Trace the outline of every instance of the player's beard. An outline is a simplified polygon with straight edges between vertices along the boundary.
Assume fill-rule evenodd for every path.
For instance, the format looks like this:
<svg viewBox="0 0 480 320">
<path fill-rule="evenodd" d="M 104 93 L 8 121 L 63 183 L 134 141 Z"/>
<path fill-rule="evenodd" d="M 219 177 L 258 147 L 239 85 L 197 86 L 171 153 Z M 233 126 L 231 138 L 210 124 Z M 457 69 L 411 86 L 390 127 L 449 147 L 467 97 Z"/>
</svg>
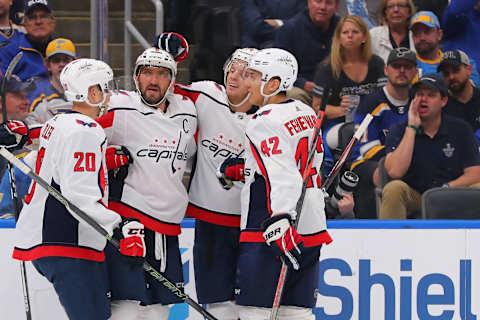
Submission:
<svg viewBox="0 0 480 320">
<path fill-rule="evenodd" d="M 152 105 L 157 105 L 163 98 L 166 92 L 166 89 L 164 92 L 160 86 L 150 86 L 152 85 L 148 86 L 145 89 L 141 88 L 141 93 L 144 100 L 148 103 Z M 154 94 L 147 95 L 147 91 L 149 87 L 155 87 L 159 89 L 158 94 L 152 95 Z"/>
</svg>

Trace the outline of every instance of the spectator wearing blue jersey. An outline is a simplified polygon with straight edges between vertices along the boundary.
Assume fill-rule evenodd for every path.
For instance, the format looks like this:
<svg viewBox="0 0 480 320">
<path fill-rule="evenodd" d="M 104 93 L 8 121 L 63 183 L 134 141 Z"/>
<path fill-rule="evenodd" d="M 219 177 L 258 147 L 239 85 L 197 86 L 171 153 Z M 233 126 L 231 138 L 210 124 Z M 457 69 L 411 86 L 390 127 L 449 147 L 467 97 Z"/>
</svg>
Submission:
<svg viewBox="0 0 480 320">
<path fill-rule="evenodd" d="M 335 14 L 338 8 L 338 0 L 307 0 L 308 8 L 286 21 L 282 27 L 278 30 L 274 44 L 274 46 L 291 52 L 299 62 L 299 67 L 297 79 L 294 84 L 294 88 L 287 93 L 288 98 L 300 100 L 308 105 L 312 105 L 312 98 L 314 83 L 313 82 L 317 64 L 322 61 L 329 55 L 333 36 L 335 28 L 340 18 Z"/>
<path fill-rule="evenodd" d="M 374 187 L 378 185 L 378 161 L 385 156 L 385 142 L 386 136 L 392 126 L 407 118 L 408 109 L 410 102 L 410 96 L 409 92 L 410 86 L 417 72 L 416 65 L 416 57 L 414 52 L 402 47 L 391 50 L 384 70 L 388 80 L 386 86 L 377 90 L 373 93 L 366 96 L 362 99 L 354 115 L 354 123 L 357 128 L 368 113 L 372 114 L 373 118 L 364 134 L 353 150 L 352 156 L 355 160 L 351 168 L 359 177 L 359 185 L 354 193 L 355 201 L 355 214 L 357 218 L 377 218 Z"/>
<path fill-rule="evenodd" d="M 410 28 L 412 33 L 415 49 L 417 53 L 417 63 L 419 78 L 426 74 L 439 74 L 437 68 L 443 55 L 440 45 L 443 35 L 438 18 L 433 12 L 427 11 L 420 11 L 411 18 Z M 474 71 L 470 77 L 476 86 L 480 86 L 480 77 L 476 69 L 476 65 L 471 61 Z"/>
<path fill-rule="evenodd" d="M 306 5 L 305 0 L 241 0 L 240 12 L 242 25 L 242 47 L 262 48 L 271 47 L 274 41 L 276 33 L 286 20 L 292 17 L 305 9 Z"/>
<path fill-rule="evenodd" d="M 46 63 L 49 73 L 49 77 L 43 77 L 39 78 L 34 81 L 36 88 L 28 96 L 30 104 L 29 110 L 30 112 L 29 116 L 25 119 L 28 124 L 33 124 L 44 123 L 57 114 L 67 112 L 72 108 L 73 104 L 66 99 L 64 95 L 64 90 L 60 82 L 60 73 L 66 65 L 77 57 L 75 46 L 71 40 L 63 38 L 57 38 L 49 43 L 46 50 Z"/>
<path fill-rule="evenodd" d="M 444 32 L 444 39 L 443 46 L 444 50 L 448 50 L 461 49 L 476 63 L 477 69 L 476 71 L 480 72 L 479 66 L 480 62 L 480 1 L 476 0 L 451 0 L 449 4 L 445 9 L 443 13 L 442 24 Z"/>
<path fill-rule="evenodd" d="M 25 36 L 22 34 L 16 42 L 12 42 L 5 46 L 0 50 L 1 68 L 4 74 L 12 58 L 19 52 L 23 52 L 23 55 L 13 72 L 17 75 L 24 81 L 34 77 L 48 77 L 48 72 L 43 59 L 47 45 L 53 38 L 52 36 L 55 29 L 56 23 L 47 0 L 27 0 L 25 8 L 24 25 L 26 32 Z"/>
<path fill-rule="evenodd" d="M 399 123 L 392 128 L 387 136 L 385 145 L 387 154 L 385 164 L 388 175 L 394 179 L 383 187 L 380 218 L 387 219 L 396 219 L 417 218 L 421 207 L 421 194 L 432 187 L 457 187 L 480 186 L 480 155 L 473 131 L 465 121 L 445 114 L 442 111 L 448 100 L 447 88 L 442 77 L 435 74 L 430 74 L 422 77 L 413 87 L 414 97 L 409 107 L 408 119 Z"/>
<path fill-rule="evenodd" d="M 10 8 L 12 4 L 12 0 L 0 0 L 0 42 L 2 46 L 6 45 L 11 42 L 15 42 L 18 41 L 18 37 L 25 32 L 24 28 L 17 25 L 13 23 L 10 19 Z"/>
</svg>

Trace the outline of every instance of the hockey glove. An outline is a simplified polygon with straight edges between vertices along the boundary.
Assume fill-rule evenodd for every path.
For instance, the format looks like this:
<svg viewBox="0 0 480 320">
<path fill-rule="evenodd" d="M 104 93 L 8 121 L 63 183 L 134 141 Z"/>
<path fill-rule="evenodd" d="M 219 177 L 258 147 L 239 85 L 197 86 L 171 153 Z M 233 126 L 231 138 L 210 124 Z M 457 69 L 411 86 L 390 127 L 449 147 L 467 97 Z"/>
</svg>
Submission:
<svg viewBox="0 0 480 320">
<path fill-rule="evenodd" d="M 268 246 L 269 246 L 274 250 L 277 257 L 283 255 L 288 263 L 296 270 L 300 270 L 302 249 L 304 248 L 302 235 L 297 233 L 295 229 L 291 225 L 291 218 L 289 214 L 280 214 L 269 218 L 263 222 L 263 227 L 264 231 L 263 236 Z"/>
<path fill-rule="evenodd" d="M 120 253 L 128 258 L 128 262 L 133 265 L 141 265 L 146 254 L 146 249 L 144 237 L 144 225 L 136 219 L 129 218 L 129 219 L 124 220 L 120 223 L 119 227 L 114 230 L 114 238 L 118 240 L 120 248 L 119 249 Z"/>
<path fill-rule="evenodd" d="M 11 120 L 4 123 L 0 126 L 0 145 L 6 147 L 8 151 L 13 151 L 17 150 L 22 149 L 24 145 L 28 142 L 29 138 L 29 128 L 24 122 L 16 120 Z"/>
<path fill-rule="evenodd" d="M 187 58 L 189 49 L 188 43 L 185 38 L 181 35 L 177 33 L 171 32 L 164 32 L 156 37 L 154 43 L 154 47 L 164 50 L 171 54 L 174 58 L 177 63 L 184 61 Z"/>
<path fill-rule="evenodd" d="M 133 162 L 133 158 L 130 153 L 126 147 L 114 145 L 107 146 L 107 148 L 105 157 L 107 169 L 109 174 L 109 179 L 114 180 L 124 180 L 128 173 L 128 165 Z"/>
<path fill-rule="evenodd" d="M 220 183 L 224 189 L 229 190 L 233 185 L 233 181 L 240 181 L 244 182 L 245 178 L 244 174 L 245 160 L 242 158 L 228 158 L 223 162 L 217 170 L 216 175 Z"/>
</svg>

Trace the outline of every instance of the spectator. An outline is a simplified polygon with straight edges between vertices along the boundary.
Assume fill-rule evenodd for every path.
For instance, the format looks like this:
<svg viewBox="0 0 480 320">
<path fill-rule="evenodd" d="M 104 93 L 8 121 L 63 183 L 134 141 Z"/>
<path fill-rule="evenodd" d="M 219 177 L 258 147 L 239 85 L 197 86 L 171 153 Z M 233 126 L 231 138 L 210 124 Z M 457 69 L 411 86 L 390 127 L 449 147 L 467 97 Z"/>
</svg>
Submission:
<svg viewBox="0 0 480 320">
<path fill-rule="evenodd" d="M 26 30 L 26 34 L 21 36 L 16 43 L 11 43 L 7 45 L 0 50 L 1 68 L 4 73 L 11 60 L 21 50 L 24 54 L 14 70 L 14 74 L 18 75 L 23 81 L 27 80 L 34 77 L 48 77 L 48 72 L 43 60 L 47 44 L 53 39 L 52 35 L 55 29 L 56 23 L 47 0 L 30 0 L 26 3 L 25 10 L 25 21 L 24 25 Z"/>
<path fill-rule="evenodd" d="M 480 62 L 480 36 L 479 32 L 480 28 L 480 1 L 476 0 L 452 0 L 443 13 L 442 23 L 444 31 L 444 50 L 460 49 L 467 53 L 472 60 L 476 63 L 477 67 L 476 71 L 480 72 L 479 66 Z"/>
<path fill-rule="evenodd" d="M 380 218 L 387 219 L 403 219 L 415 217 L 421 206 L 421 194 L 430 188 L 443 186 L 448 187 L 464 187 L 476 184 L 480 186 L 480 157 L 478 147 L 472 130 L 463 120 L 443 114 L 442 109 L 447 103 L 448 99 L 446 86 L 442 78 L 434 73 L 422 77 L 413 87 L 414 95 L 408 114 L 408 120 L 394 126 L 387 137 L 386 144 L 387 153 L 385 167 L 388 173 L 394 180 L 386 184 L 383 190 Z"/>
<path fill-rule="evenodd" d="M 0 0 L 0 42 L 4 45 L 9 43 L 18 41 L 19 35 L 25 32 L 24 28 L 20 27 L 12 22 L 9 17 L 10 8 L 12 4 L 12 0 Z"/>
<path fill-rule="evenodd" d="M 324 166 L 327 174 L 333 161 L 333 157 L 329 148 L 335 148 L 338 140 L 338 129 L 345 120 L 348 111 L 348 121 L 353 121 L 353 104 L 351 108 L 351 99 L 360 97 L 374 92 L 377 87 L 384 84 L 384 63 L 382 59 L 371 52 L 371 41 L 367 26 L 363 19 L 358 16 L 352 15 L 350 16 L 342 17 L 336 28 L 332 42 L 332 47 L 329 60 L 323 63 L 315 75 L 315 82 L 313 104 L 314 110 L 318 111 L 321 102 L 324 89 L 328 87 L 333 90 L 327 101 L 325 113 L 326 118 L 323 135 L 328 144 L 324 144 L 325 154 Z"/>
<path fill-rule="evenodd" d="M 273 44 L 277 30 L 284 24 L 284 20 L 288 19 L 305 9 L 305 0 L 245 0 L 241 2 L 241 9 L 240 13 L 242 25 L 242 47 L 262 48 L 271 47 Z"/>
<path fill-rule="evenodd" d="M 412 36 L 409 27 L 410 20 L 413 14 L 415 14 L 415 7 L 412 0 L 382 0 L 378 13 L 382 25 L 375 27 L 370 30 L 370 34 L 372 39 L 372 49 L 373 53 L 381 57 L 386 62 L 391 50 L 395 48 L 404 47 L 414 50 L 414 46 Z"/>
<path fill-rule="evenodd" d="M 36 90 L 29 94 L 30 108 L 29 107 L 30 115 L 25 119 L 28 124 L 44 123 L 57 114 L 70 110 L 73 104 L 65 99 L 64 90 L 60 82 L 60 73 L 67 64 L 76 58 L 76 50 L 72 41 L 64 38 L 57 38 L 49 43 L 46 50 L 46 65 L 50 75 L 48 78 L 43 77 L 39 78 L 35 81 L 36 86 Z"/>
<path fill-rule="evenodd" d="M 437 70 L 442 73 L 449 90 L 449 97 L 447 105 L 444 109 L 444 113 L 461 118 L 470 124 L 474 132 L 480 129 L 480 89 L 473 86 L 470 80 L 470 76 L 472 72 L 472 67 L 468 55 L 461 50 L 445 51 Z"/>
<path fill-rule="evenodd" d="M 313 80 L 317 64 L 326 58 L 330 51 L 331 43 L 334 31 L 339 19 L 335 14 L 338 7 L 338 0 L 308 0 L 308 8 L 286 21 L 282 27 L 277 33 L 274 46 L 291 52 L 299 62 L 299 67 L 297 79 L 292 90 L 287 93 L 287 98 L 297 99 L 309 105 L 312 105 L 312 97 L 314 84 Z"/>
<path fill-rule="evenodd" d="M 443 36 L 443 32 L 441 28 L 437 17 L 433 12 L 427 11 L 420 11 L 412 17 L 410 25 L 414 42 L 415 49 L 417 53 L 417 64 L 419 77 L 425 74 L 432 74 L 437 73 L 437 68 L 443 55 L 440 45 Z M 480 85 L 480 76 L 476 70 L 476 66 L 473 61 L 472 64 L 475 68 L 475 72 L 472 73 L 471 78 L 476 85 Z"/>
<path fill-rule="evenodd" d="M 28 114 L 28 101 L 26 97 L 27 92 L 30 88 L 30 84 L 22 83 L 16 76 L 12 76 L 12 78 L 7 82 L 5 100 L 7 111 L 7 116 L 9 120 L 23 120 Z M 0 216 L 14 216 L 10 185 L 10 178 L 8 170 L 5 170 L 7 164 L 2 156 L 0 175 L 2 177 L 0 184 Z M 22 199 L 27 193 L 30 182 L 30 178 L 24 174 L 19 170 L 15 168 L 14 170 L 18 199 Z M 26 153 L 21 152 L 16 156 L 23 159 L 25 157 Z M 0 113 L 1 122 L 4 122 L 3 113 Z M 0 84 L 3 79 L 3 77 L 0 77 Z M 19 200 L 19 208 L 21 208 L 21 204 Z"/>
<path fill-rule="evenodd" d="M 402 47 L 392 50 L 387 60 L 385 71 L 388 80 L 386 86 L 363 98 L 354 116 L 354 124 L 358 127 L 368 113 L 374 115 L 365 133 L 353 151 L 352 157 L 355 161 L 350 168 L 360 177 L 358 187 L 354 193 L 356 206 L 355 213 L 357 218 L 377 218 L 374 187 L 378 185 L 378 161 L 385 156 L 385 136 L 393 125 L 407 118 L 408 107 L 410 103 L 409 89 L 412 82 L 417 73 L 416 64 L 416 56 L 414 52 Z"/>
</svg>

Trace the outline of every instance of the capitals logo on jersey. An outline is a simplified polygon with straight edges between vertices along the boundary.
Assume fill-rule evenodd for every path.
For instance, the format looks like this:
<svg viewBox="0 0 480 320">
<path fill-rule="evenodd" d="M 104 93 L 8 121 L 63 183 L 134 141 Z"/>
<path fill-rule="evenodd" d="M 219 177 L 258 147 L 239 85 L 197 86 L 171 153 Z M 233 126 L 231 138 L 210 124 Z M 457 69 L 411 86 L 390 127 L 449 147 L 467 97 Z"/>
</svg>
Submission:
<svg viewBox="0 0 480 320">
<path fill-rule="evenodd" d="M 93 122 L 87 122 L 80 120 L 78 120 L 77 118 L 76 123 L 81 125 L 84 126 L 92 128 L 97 126 L 97 124 Z"/>
</svg>

